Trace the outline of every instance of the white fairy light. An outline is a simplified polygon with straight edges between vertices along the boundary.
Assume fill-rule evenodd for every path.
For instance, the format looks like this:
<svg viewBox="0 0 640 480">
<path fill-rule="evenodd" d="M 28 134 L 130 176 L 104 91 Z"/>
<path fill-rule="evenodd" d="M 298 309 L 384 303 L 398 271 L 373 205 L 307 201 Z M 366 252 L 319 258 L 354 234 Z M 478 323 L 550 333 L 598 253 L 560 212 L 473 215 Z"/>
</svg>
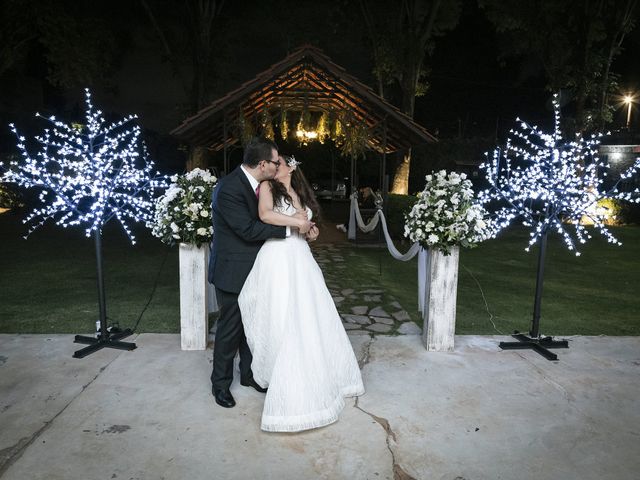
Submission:
<svg viewBox="0 0 640 480">
<path fill-rule="evenodd" d="M 145 145 L 140 138 L 141 129 L 135 122 L 137 115 L 130 115 L 119 121 L 108 124 L 103 117 L 101 111 L 93 108 L 90 91 L 86 88 L 86 125 L 73 124 L 68 125 L 51 116 L 46 119 L 53 125 L 41 135 L 33 137 L 41 146 L 35 157 L 29 153 L 23 136 L 19 135 L 15 125 L 9 124 L 17 139 L 22 160 L 9 162 L 9 167 L 0 178 L 2 182 L 12 183 L 29 188 L 33 187 L 43 189 L 39 197 L 41 205 L 33 210 L 23 222 L 31 224 L 29 234 L 50 219 L 63 227 L 82 226 L 87 236 L 100 229 L 113 217 L 119 221 L 132 243 L 136 243 L 128 222 L 147 222 L 152 219 L 155 205 L 154 197 L 157 190 L 167 188 L 166 178 L 154 170 L 153 162 L 148 158 Z"/>
<path fill-rule="evenodd" d="M 592 237 L 582 222 L 588 218 L 597 230 L 611 243 L 622 245 L 605 226 L 605 214 L 595 207 L 598 201 L 607 198 L 640 203 L 639 189 L 625 192 L 619 190 L 620 182 L 630 178 L 640 169 L 640 158 L 622 174 L 620 178 L 611 188 L 605 188 L 604 182 L 609 166 L 598 158 L 597 150 L 602 134 L 593 135 L 588 140 L 577 136 L 575 141 L 564 141 L 560 129 L 560 109 L 556 94 L 554 97 L 554 132 L 549 134 L 518 119 L 519 128 L 512 130 L 504 148 L 495 148 L 493 155 L 481 166 L 491 187 L 479 194 L 480 201 L 485 204 L 498 203 L 491 226 L 493 237 L 517 218 L 521 217 L 524 225 L 531 228 L 528 250 L 547 232 L 556 231 L 561 235 L 567 248 L 580 256 L 575 243 L 584 243 Z M 567 226 L 573 224 L 573 233 Z"/>
</svg>

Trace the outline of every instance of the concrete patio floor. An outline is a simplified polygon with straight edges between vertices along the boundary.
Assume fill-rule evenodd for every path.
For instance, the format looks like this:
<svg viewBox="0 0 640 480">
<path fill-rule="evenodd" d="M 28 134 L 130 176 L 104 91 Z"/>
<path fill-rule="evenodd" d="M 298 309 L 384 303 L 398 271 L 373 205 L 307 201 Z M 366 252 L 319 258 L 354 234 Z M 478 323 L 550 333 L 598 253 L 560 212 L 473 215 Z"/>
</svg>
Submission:
<svg viewBox="0 0 640 480">
<path fill-rule="evenodd" d="M 320 429 L 296 434 L 266 434 L 259 429 L 263 395 L 234 383 L 231 389 L 239 405 L 227 410 L 216 405 L 210 392 L 211 351 L 181 352 L 179 335 L 141 334 L 132 339 L 139 347 L 131 352 L 103 350 L 81 360 L 70 357 L 80 346 L 72 343 L 73 335 L 0 335 L 0 477 L 4 480 L 49 479 L 191 479 L 468 479 L 640 479 L 640 337 L 573 337 L 568 350 L 556 350 L 561 361 L 552 363 L 530 351 L 500 351 L 496 344 L 507 337 L 458 336 L 454 353 L 426 353 L 417 334 L 396 337 L 356 335 L 350 337 L 361 364 L 367 394 L 357 400 L 349 399 L 338 423 Z"/>
</svg>

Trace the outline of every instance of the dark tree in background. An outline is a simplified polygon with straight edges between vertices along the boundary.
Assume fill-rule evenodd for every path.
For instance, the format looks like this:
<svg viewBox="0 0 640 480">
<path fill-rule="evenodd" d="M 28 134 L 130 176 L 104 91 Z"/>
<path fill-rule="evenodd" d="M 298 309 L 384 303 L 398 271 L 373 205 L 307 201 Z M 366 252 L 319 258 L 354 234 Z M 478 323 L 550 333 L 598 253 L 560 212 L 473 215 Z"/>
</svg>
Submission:
<svg viewBox="0 0 640 480">
<path fill-rule="evenodd" d="M 502 37 L 500 56 L 504 59 L 515 56 L 523 59 L 523 66 L 531 69 L 542 68 L 546 81 L 546 88 L 551 92 L 565 91 L 574 105 L 573 131 L 578 132 L 603 128 L 612 118 L 611 94 L 617 91 L 618 76 L 611 71 L 612 62 L 621 52 L 624 39 L 634 26 L 637 13 L 638 0 L 568 0 L 559 2 L 554 0 L 515 0 L 507 2 L 499 0 L 477 0 Z M 570 99 L 561 97 L 561 103 L 565 104 Z"/>
<path fill-rule="evenodd" d="M 427 88 L 428 56 L 434 51 L 436 38 L 445 34 L 456 26 L 461 12 L 461 0 L 403 0 L 399 2 L 369 2 L 365 0 L 359 0 L 359 4 L 370 42 L 374 61 L 374 71 L 380 96 L 396 103 L 403 112 L 413 119 L 415 111 L 415 97 L 424 94 Z M 408 190 L 411 159 L 411 150 L 407 150 L 393 175 L 391 191 L 397 194 L 407 194 Z M 386 95 L 386 91 L 393 88 L 397 89 L 397 94 L 393 96 Z"/>
<path fill-rule="evenodd" d="M 20 68 L 30 55 L 42 56 L 43 62 L 46 66 L 46 78 L 51 85 L 65 89 L 76 87 L 84 87 L 107 83 L 119 62 L 127 36 L 123 29 L 119 28 L 116 19 L 117 14 L 116 9 L 107 5 L 96 14 L 93 1 L 87 0 L 71 1 L 63 0 L 52 2 L 44 0 L 4 0 L 0 7 L 0 77 Z"/>
<path fill-rule="evenodd" d="M 210 95 L 213 88 L 215 73 L 213 58 L 213 52 L 215 45 L 215 22 L 220 16 L 225 0 L 203 0 L 171 1 L 158 5 L 146 0 L 140 0 L 161 45 L 165 60 L 169 62 L 175 75 L 179 77 L 190 103 L 187 115 L 196 113 L 211 101 Z M 202 147 L 195 147 L 191 150 L 187 165 L 187 171 L 197 167 L 207 168 L 206 148 Z"/>
</svg>

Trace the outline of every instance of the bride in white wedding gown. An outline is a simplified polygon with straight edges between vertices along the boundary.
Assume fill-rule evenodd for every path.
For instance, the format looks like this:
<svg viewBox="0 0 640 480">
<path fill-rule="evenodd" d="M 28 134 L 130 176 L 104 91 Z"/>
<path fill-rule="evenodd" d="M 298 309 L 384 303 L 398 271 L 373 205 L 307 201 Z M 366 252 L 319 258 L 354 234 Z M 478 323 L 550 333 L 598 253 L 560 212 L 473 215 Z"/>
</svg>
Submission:
<svg viewBox="0 0 640 480">
<path fill-rule="evenodd" d="M 265 242 L 245 283 L 238 299 L 247 341 L 253 355 L 252 368 L 255 381 L 263 387 L 269 387 L 266 395 L 261 424 L 262 430 L 276 432 L 294 432 L 320 427 L 335 422 L 344 406 L 344 397 L 361 396 L 364 392 L 360 370 L 351 345 L 321 271 L 313 256 L 304 235 L 291 228 L 292 234 L 284 239 L 270 239 Z M 259 195 L 260 219 L 266 223 L 294 227 L 301 224 L 295 213 L 305 212 L 309 219 L 313 215 L 310 206 L 317 207 L 313 194 L 293 157 L 282 157 L 276 178 L 280 183 L 266 181 L 261 184 Z"/>
</svg>

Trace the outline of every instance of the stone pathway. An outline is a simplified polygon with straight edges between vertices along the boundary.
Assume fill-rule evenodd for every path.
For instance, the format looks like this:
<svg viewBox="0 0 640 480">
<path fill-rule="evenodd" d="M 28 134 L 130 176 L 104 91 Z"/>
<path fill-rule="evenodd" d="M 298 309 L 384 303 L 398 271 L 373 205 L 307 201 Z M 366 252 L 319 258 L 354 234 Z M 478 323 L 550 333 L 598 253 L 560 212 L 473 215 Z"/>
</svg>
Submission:
<svg viewBox="0 0 640 480">
<path fill-rule="evenodd" d="M 345 285 L 346 278 L 341 274 L 346 268 L 344 256 L 348 249 L 329 244 L 313 245 L 312 251 L 323 272 L 327 285 L 342 319 L 344 327 L 350 334 L 373 335 L 383 334 L 404 335 L 421 335 L 421 329 L 411 319 L 408 313 L 395 297 L 381 289 L 373 282 L 356 286 Z"/>
</svg>

